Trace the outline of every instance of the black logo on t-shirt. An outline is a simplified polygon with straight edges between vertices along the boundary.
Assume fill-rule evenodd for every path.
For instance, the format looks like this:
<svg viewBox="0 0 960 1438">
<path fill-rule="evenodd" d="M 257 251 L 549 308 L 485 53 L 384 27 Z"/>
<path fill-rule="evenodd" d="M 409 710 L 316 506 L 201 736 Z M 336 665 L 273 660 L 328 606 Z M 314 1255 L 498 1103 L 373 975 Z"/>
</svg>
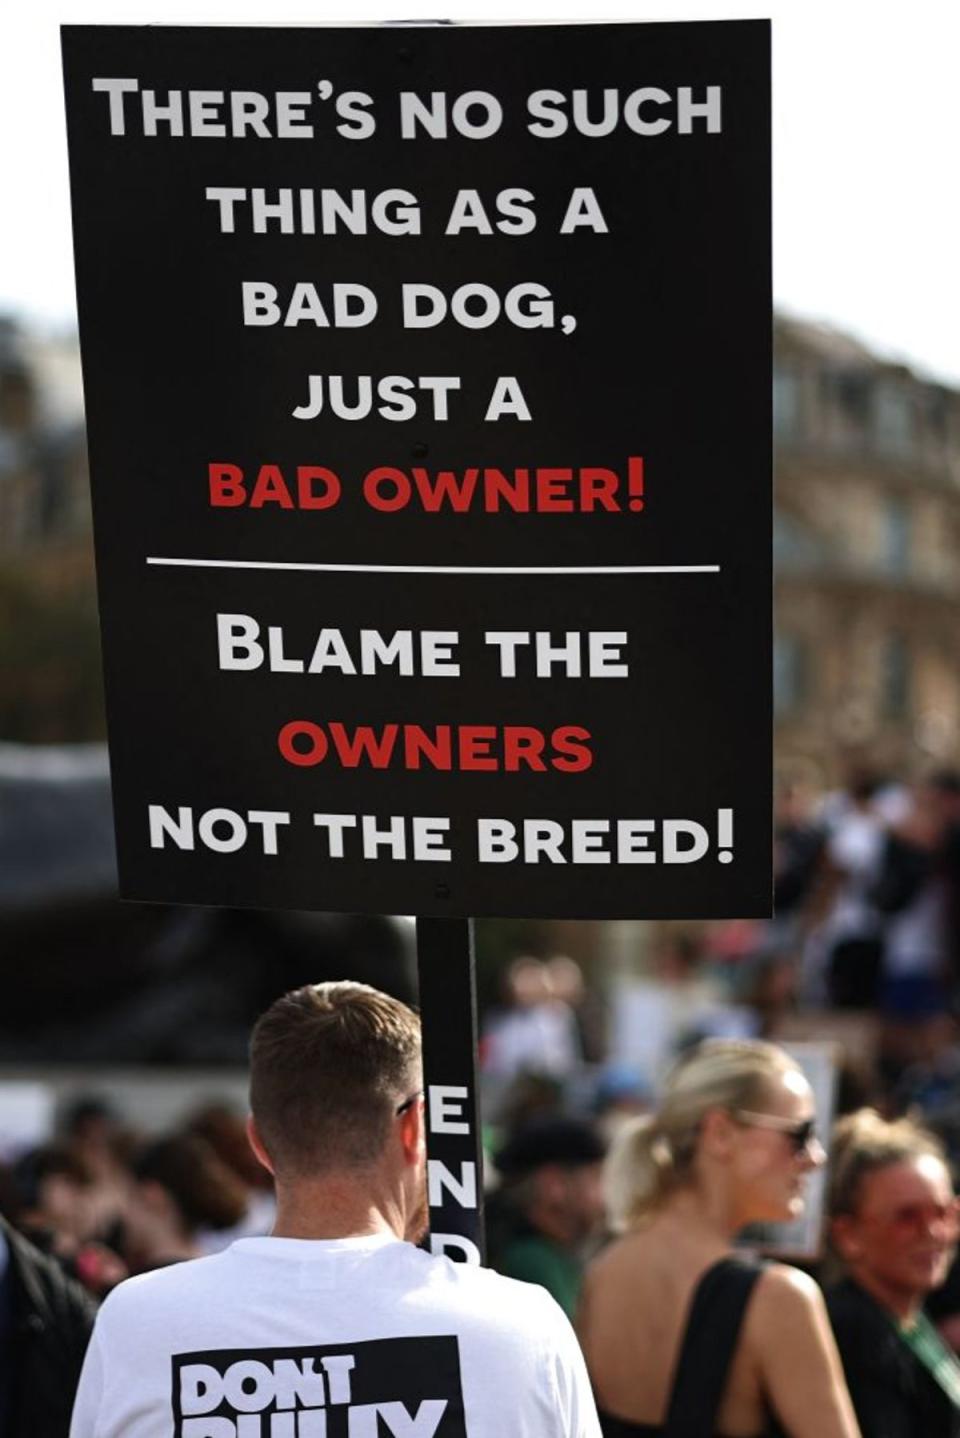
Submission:
<svg viewBox="0 0 960 1438">
<path fill-rule="evenodd" d="M 181 1354 L 172 1356 L 174 1438 L 466 1438 L 458 1342 L 455 1335 L 399 1338 L 314 1347 L 222 1350 Z"/>
</svg>

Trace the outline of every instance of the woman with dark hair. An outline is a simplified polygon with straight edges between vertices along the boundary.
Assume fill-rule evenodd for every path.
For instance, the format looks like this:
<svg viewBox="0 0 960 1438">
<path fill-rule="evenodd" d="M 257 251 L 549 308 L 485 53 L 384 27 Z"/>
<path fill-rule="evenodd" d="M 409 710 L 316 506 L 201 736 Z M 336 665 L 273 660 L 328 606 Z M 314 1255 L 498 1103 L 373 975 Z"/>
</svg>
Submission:
<svg viewBox="0 0 960 1438">
<path fill-rule="evenodd" d="M 923 1313 L 923 1301 L 946 1277 L 960 1230 L 958 1208 L 942 1147 L 934 1137 L 906 1119 L 889 1123 L 867 1108 L 841 1120 L 835 1128 L 830 1201 L 830 1238 L 848 1276 L 828 1295 L 828 1309 L 864 1438 L 957 1438 L 960 1433 L 960 1364 Z"/>
<path fill-rule="evenodd" d="M 857 1438 L 858 1431 L 819 1290 L 805 1274 L 780 1264 L 760 1265 L 734 1253 L 733 1237 L 748 1224 L 788 1220 L 802 1211 L 804 1179 L 825 1157 L 815 1137 L 812 1093 L 801 1071 L 781 1049 L 761 1042 L 712 1041 L 698 1046 L 669 1076 L 656 1113 L 627 1130 L 609 1160 L 611 1216 L 623 1233 L 588 1270 L 580 1319 L 581 1338 L 594 1385 L 605 1438 L 757 1438 L 781 1434 L 797 1438 Z"/>
<path fill-rule="evenodd" d="M 207 1142 L 195 1135 L 176 1135 L 152 1143 L 135 1158 L 132 1167 L 134 1181 L 124 1221 L 125 1248 L 132 1272 L 141 1272 L 203 1255 L 197 1236 L 202 1228 L 230 1228 L 240 1221 L 246 1210 L 246 1192 L 240 1179 L 224 1164 Z"/>
</svg>

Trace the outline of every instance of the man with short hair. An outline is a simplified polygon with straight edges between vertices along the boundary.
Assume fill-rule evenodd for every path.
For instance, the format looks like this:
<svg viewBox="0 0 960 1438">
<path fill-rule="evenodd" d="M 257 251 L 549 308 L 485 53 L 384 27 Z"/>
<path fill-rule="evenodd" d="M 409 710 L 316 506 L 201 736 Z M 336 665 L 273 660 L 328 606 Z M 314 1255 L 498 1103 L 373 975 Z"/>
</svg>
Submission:
<svg viewBox="0 0 960 1438">
<path fill-rule="evenodd" d="M 598 1438 L 599 1428 L 582 1358 L 566 1318 L 543 1290 L 425 1253 L 412 1245 L 426 1230 L 424 1114 L 418 1019 L 405 1005 L 362 984 L 330 983 L 300 989 L 278 1000 L 256 1025 L 251 1049 L 251 1142 L 277 1181 L 277 1219 L 272 1237 L 239 1240 L 223 1253 L 135 1278 L 116 1289 L 101 1309 L 77 1398 L 71 1438 L 468 1438 Z"/>
</svg>

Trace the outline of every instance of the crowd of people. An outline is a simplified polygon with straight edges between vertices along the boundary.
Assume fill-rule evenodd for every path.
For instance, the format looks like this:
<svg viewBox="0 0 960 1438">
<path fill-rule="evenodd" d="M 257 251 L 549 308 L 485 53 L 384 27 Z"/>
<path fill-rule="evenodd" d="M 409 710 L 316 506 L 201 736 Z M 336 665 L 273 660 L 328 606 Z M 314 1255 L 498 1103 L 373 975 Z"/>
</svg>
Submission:
<svg viewBox="0 0 960 1438">
<path fill-rule="evenodd" d="M 773 919 L 664 924 L 648 928 L 646 962 L 602 999 L 569 958 L 519 958 L 503 974 L 502 1002 L 488 1013 L 481 1049 L 486 1090 L 497 1113 L 515 1104 L 522 1074 L 533 1075 L 575 1094 L 577 1105 L 648 1102 L 671 1051 L 705 1037 L 756 1037 L 777 1042 L 831 1038 L 846 1046 L 839 1077 L 845 1094 L 893 1113 L 917 1108 L 941 1130 L 954 1160 L 960 1156 L 960 773 L 941 769 L 910 785 L 860 767 L 851 769 L 844 787 L 820 796 L 789 784 L 779 794 L 775 826 Z M 634 1003 L 638 1017 L 631 1030 L 624 1017 Z"/>
<path fill-rule="evenodd" d="M 871 769 L 851 768 L 845 787 L 817 799 L 789 785 L 779 795 L 775 833 L 775 919 L 740 929 L 727 957 L 740 961 L 740 986 L 770 1029 L 789 1004 L 820 1010 L 868 1012 L 878 1017 L 880 1078 L 895 1086 L 906 1067 L 956 1039 L 953 1021 L 960 978 L 960 772 L 937 770 L 912 785 L 889 780 Z"/>
<path fill-rule="evenodd" d="M 492 1292 L 466 1296 L 492 1326 L 505 1301 L 516 1308 L 514 1328 L 544 1327 L 565 1377 L 566 1407 L 546 1424 L 533 1415 L 522 1434 L 768 1438 L 960 1438 L 960 1273 L 953 1264 L 959 1227 L 952 1175 L 960 1170 L 960 1050 L 955 1011 L 960 962 L 960 776 L 943 771 L 911 789 L 860 771 L 842 791 L 811 805 L 794 790 L 781 796 L 776 833 L 776 917 L 770 921 L 663 930 L 640 1000 L 642 1051 L 614 1041 L 617 1016 L 569 957 L 517 959 L 504 974 L 503 1003 L 487 1013 L 481 1038 L 488 1263 L 496 1273 L 548 1292 L 578 1332 L 575 1352 L 550 1312 Z M 0 1435 L 65 1436 L 95 1313 L 131 1277 L 192 1269 L 188 1259 L 241 1253 L 264 1260 L 262 1298 L 255 1275 L 223 1272 L 260 1314 L 248 1333 L 223 1331 L 224 1352 L 255 1341 L 265 1308 L 285 1302 L 267 1257 L 316 1255 L 328 1241 L 366 1231 L 362 1210 L 393 1238 L 417 1238 L 424 1221 L 423 1193 L 413 1187 L 423 1136 L 416 1098 L 420 1091 L 415 1018 L 381 994 L 377 1022 L 402 1036 L 397 1054 L 367 1036 L 387 1067 L 385 1076 L 344 1049 L 326 1065 L 310 999 L 287 1013 L 272 1049 L 263 1038 L 252 1144 L 244 1116 L 225 1104 L 205 1104 L 169 1133 L 138 1134 L 111 1100 L 88 1095 L 63 1112 L 55 1138 L 0 1169 Z M 277 1394 L 258 1427 L 215 1363 L 201 1363 L 170 1427 L 103 1411 L 104 1354 L 88 1360 L 73 1438 L 177 1434 L 214 1438 L 251 1434 L 340 1437 L 305 1413 L 295 1424 Z M 791 1014 L 843 1015 L 868 1027 L 867 1062 L 839 1060 L 836 1126 L 817 1120 L 807 1079 L 785 1049 Z M 794 1265 L 762 1258 L 756 1228 L 797 1218 L 810 1176 L 829 1161 L 822 1256 Z M 379 1163 L 370 1084 L 397 1096 L 402 1142 L 377 1180 L 372 1207 L 353 1181 L 358 1152 Z M 313 1334 L 299 1298 L 268 1344 L 311 1342 L 318 1362 L 341 1330 Z M 387 1403 L 380 1421 L 354 1419 L 357 1434 L 448 1435 Z M 400 1264 L 377 1280 L 402 1306 L 426 1279 Z M 317 1264 L 295 1279 L 310 1294 L 341 1282 Z M 504 1383 L 532 1383 L 543 1406 L 542 1379 L 521 1364 L 504 1368 Z M 376 1303 L 348 1338 L 377 1340 Z M 449 1294 L 451 1331 L 461 1332 L 461 1299 Z M 183 1337 L 184 1352 L 204 1353 L 203 1342 Z M 187 1279 L 178 1304 L 194 1301 Z"/>
<path fill-rule="evenodd" d="M 472 1365 L 502 1360 L 504 1383 L 533 1386 L 526 1424 L 496 1430 L 571 1438 L 736 1435 L 740 1438 L 958 1438 L 960 1427 L 960 1280 L 952 1267 L 960 1226 L 948 1153 L 934 1132 L 917 1121 L 856 1107 L 825 1132 L 802 1068 L 780 1047 L 761 1039 L 706 1039 L 684 1049 L 652 1099 L 604 1108 L 602 1118 L 570 1110 L 570 1093 L 546 1075 L 516 1072 L 489 1142 L 487 1221 L 490 1267 L 524 1289 L 474 1289 L 444 1261 L 393 1253 L 393 1241 L 420 1239 L 426 1225 L 422 1083 L 416 1018 L 405 1006 L 359 984 L 302 989 L 275 1004 L 255 1032 L 252 1084 L 253 1128 L 226 1106 L 206 1105 L 168 1136 L 137 1136 L 104 1100 L 83 1099 L 64 1115 L 57 1141 L 24 1155 L 1 1175 L 0 1402 L 8 1434 L 64 1435 L 95 1308 L 107 1300 L 83 1372 L 72 1438 L 134 1438 L 173 1431 L 198 1438 L 328 1432 L 313 1418 L 239 1421 L 238 1415 L 316 1408 L 314 1364 L 334 1364 L 334 1346 L 368 1349 L 441 1331 L 460 1334 L 460 1405 L 474 1409 Z M 801 1213 L 809 1179 L 830 1157 L 824 1258 L 802 1267 L 766 1258 L 738 1238 Z M 383 1377 L 357 1389 L 382 1406 L 386 1427 L 352 1418 L 358 1433 L 433 1434 L 424 1404 L 453 1402 L 449 1392 L 412 1409 L 414 1372 L 397 1349 L 407 1386 L 403 1421 Z M 563 1412 L 544 1418 L 544 1376 L 529 1356 L 504 1358 L 505 1345 L 531 1346 L 549 1350 Z M 170 1390 L 170 1363 L 184 1374 L 174 1428 L 144 1414 Z M 545 1289 L 576 1326 L 579 1348 L 541 1295 Z M 280 1397 L 278 1359 L 267 1376 L 266 1351 L 283 1354 L 289 1401 Z M 325 1369 L 327 1402 L 333 1403 L 335 1365 Z M 434 1303 L 451 1327 L 436 1328 Z M 142 1363 L 143 1389 L 129 1379 Z M 187 1261 L 215 1254 L 213 1267 Z"/>
<path fill-rule="evenodd" d="M 76 1101 L 64 1114 L 56 1140 L 23 1153 L 15 1163 L 0 1169 L 0 1211 L 37 1248 L 53 1257 L 70 1277 L 99 1299 L 125 1277 L 214 1252 L 245 1232 L 268 1232 L 273 1210 L 271 1181 L 249 1150 L 243 1118 L 226 1105 L 213 1104 L 197 1110 L 173 1133 L 143 1136 L 128 1127 L 110 1102 L 93 1096 Z"/>
<path fill-rule="evenodd" d="M 542 1115 L 506 1144 L 503 1186 L 493 1198 L 492 1260 L 503 1272 L 546 1286 L 577 1322 L 606 1438 L 722 1433 L 819 1438 L 929 1438 L 960 1433 L 960 1295 L 953 1263 L 960 1224 L 947 1152 L 935 1134 L 908 1118 L 889 1119 L 866 1107 L 843 1116 L 821 1143 L 811 1090 L 800 1068 L 783 1050 L 763 1040 L 716 1040 L 693 1046 L 675 1065 L 650 1113 L 624 1120 L 605 1157 L 595 1128 L 572 1118 Z M 804 1208 L 807 1179 L 829 1159 L 824 1257 L 799 1268 L 767 1261 L 735 1239 L 753 1226 L 794 1220 Z M 514 1211 L 515 1227 L 504 1222 L 503 1208 Z"/>
</svg>

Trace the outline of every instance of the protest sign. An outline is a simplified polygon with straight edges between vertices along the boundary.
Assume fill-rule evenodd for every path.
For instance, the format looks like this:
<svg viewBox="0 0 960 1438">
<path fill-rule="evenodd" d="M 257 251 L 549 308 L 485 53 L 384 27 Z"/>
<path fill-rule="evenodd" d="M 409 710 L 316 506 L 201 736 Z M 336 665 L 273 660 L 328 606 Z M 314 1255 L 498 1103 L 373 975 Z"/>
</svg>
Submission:
<svg viewBox="0 0 960 1438">
<path fill-rule="evenodd" d="M 121 890 L 127 898 L 425 915 L 752 916 L 770 911 L 770 495 L 769 28 L 763 21 L 633 26 L 300 30 L 64 27 L 64 51 L 78 286 Z"/>
</svg>

